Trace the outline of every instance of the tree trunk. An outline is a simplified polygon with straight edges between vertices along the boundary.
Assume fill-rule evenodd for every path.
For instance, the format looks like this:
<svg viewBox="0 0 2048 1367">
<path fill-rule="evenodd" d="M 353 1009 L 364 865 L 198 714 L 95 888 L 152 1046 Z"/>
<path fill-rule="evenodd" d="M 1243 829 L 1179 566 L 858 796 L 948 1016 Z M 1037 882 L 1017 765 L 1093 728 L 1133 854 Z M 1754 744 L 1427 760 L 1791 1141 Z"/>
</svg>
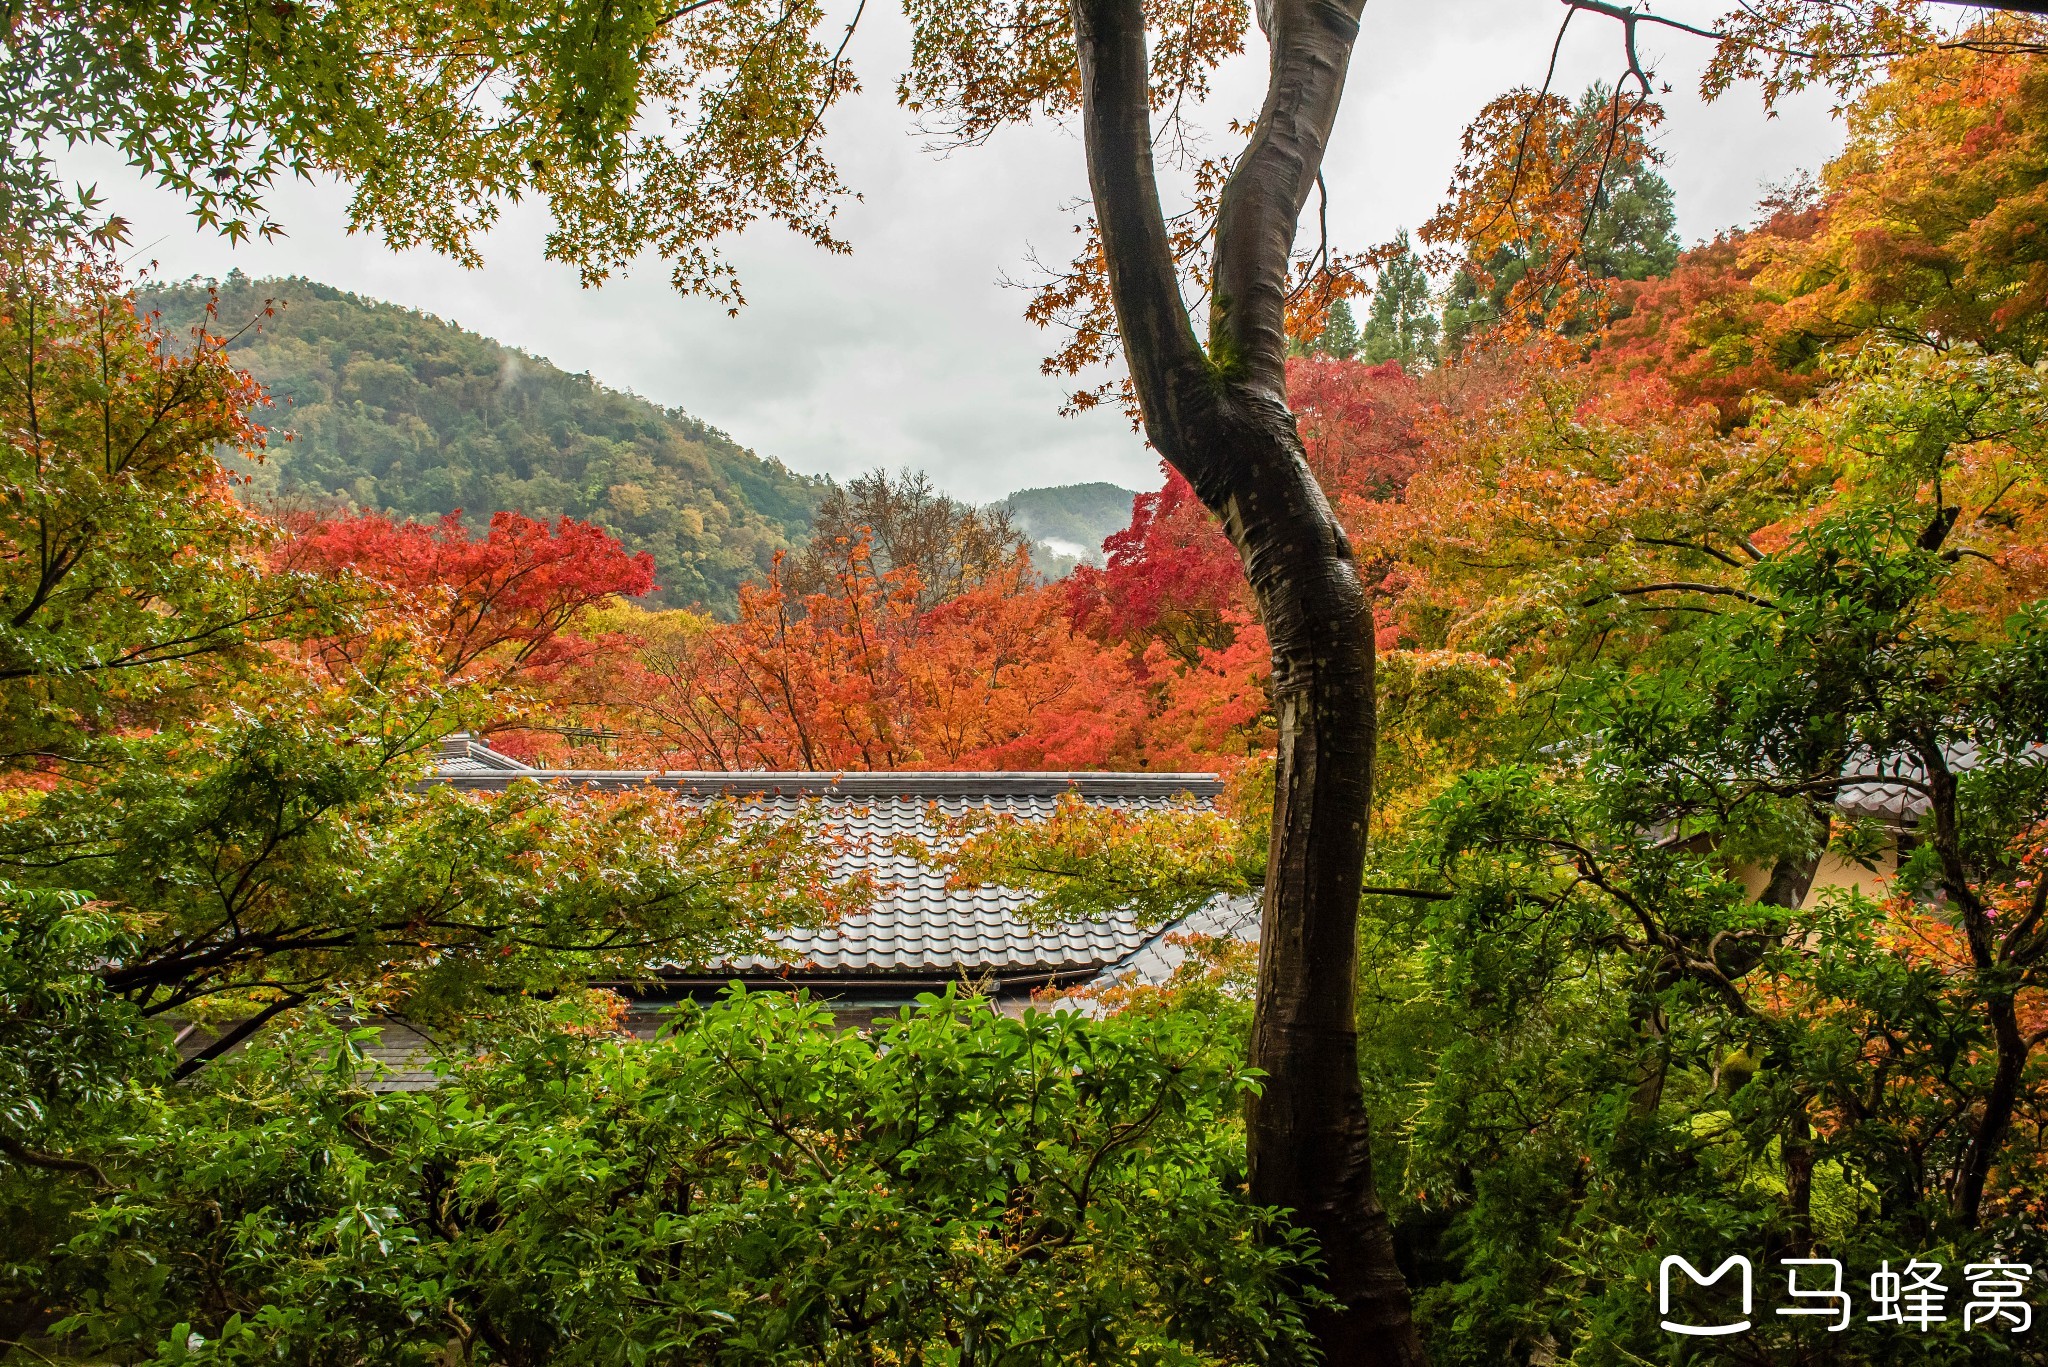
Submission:
<svg viewBox="0 0 2048 1367">
<path fill-rule="evenodd" d="M 1976 976 L 1976 996 L 1989 1022 L 1997 1063 L 1962 1161 L 1954 1175 L 1950 1191 L 1953 1214 L 1968 1228 L 1978 1225 L 1987 1180 L 2011 1128 L 2031 1048 L 2017 1021 L 2015 967 L 2006 961 L 1992 919 L 1972 879 L 1968 861 L 1964 858 L 1959 816 L 1959 790 L 1945 750 L 1934 735 L 1922 733 L 1913 745 L 1924 769 L 1929 810 L 1919 823 L 1924 838 L 1930 838 L 1942 868 L 1941 883 L 1968 943 Z"/>
<path fill-rule="evenodd" d="M 1217 515 L 1240 554 L 1271 640 L 1279 739 L 1277 787 L 1263 916 L 1251 1062 L 1268 1075 L 1247 1119 L 1253 1198 L 1286 1209 L 1317 1238 L 1335 1309 L 1319 1315 L 1314 1328 L 1328 1363 L 1410 1367 L 1425 1361 L 1374 1180 L 1358 1064 L 1355 1010 L 1358 922 L 1374 745 L 1372 619 L 1347 540 L 1308 468 L 1285 396 L 1285 302 L 1294 234 L 1336 113 L 1362 0 L 1271 0 L 1259 7 L 1273 50 L 1268 97 L 1250 144 L 1225 189 L 1218 218 L 1209 348 L 1197 342 L 1179 288 L 1154 176 L 1143 0 L 1072 0 L 1090 175 L 1111 291 L 1148 437 Z"/>
<path fill-rule="evenodd" d="M 2030 1051 L 2017 1020 L 2014 996 L 2008 991 L 1993 990 L 1983 993 L 1983 1004 L 1991 1022 L 1996 1055 L 1994 1074 L 1952 1189 L 1952 1212 L 1967 1228 L 1978 1226 L 1987 1180 L 2011 1128 Z"/>
</svg>

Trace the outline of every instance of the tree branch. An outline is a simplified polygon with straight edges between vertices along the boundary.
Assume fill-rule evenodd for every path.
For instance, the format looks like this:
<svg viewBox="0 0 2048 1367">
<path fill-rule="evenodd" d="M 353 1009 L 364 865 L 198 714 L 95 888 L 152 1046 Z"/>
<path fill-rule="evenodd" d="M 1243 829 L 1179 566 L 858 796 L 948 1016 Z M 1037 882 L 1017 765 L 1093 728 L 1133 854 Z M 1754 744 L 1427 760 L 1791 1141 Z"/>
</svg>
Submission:
<svg viewBox="0 0 2048 1367">
<path fill-rule="evenodd" d="M 255 1015 L 239 1022 L 211 1045 L 180 1063 L 172 1073 L 172 1082 L 182 1081 L 254 1034 L 277 1015 L 306 1001 L 306 993 L 287 992 Z"/>
<path fill-rule="evenodd" d="M 1340 101 L 1363 0 L 1272 0 L 1269 11 L 1270 73 L 1267 96 L 1250 141 L 1224 187 L 1219 201 L 1209 335 L 1211 359 L 1232 376 L 1278 395 L 1285 395 L 1287 273 L 1301 212 L 1316 181 Z"/>
<path fill-rule="evenodd" d="M 1143 0 L 1072 0 L 1090 181 L 1119 328 L 1149 437 L 1171 461 L 1175 456 L 1172 424 L 1162 420 L 1172 406 L 1170 376 L 1178 369 L 1205 363 L 1180 293 L 1175 260 L 1158 193 L 1149 112 L 1149 68 Z"/>
<path fill-rule="evenodd" d="M 1612 590 L 1585 600 L 1581 605 L 1589 607 L 1606 597 L 1634 597 L 1666 592 L 1689 592 L 1715 596 L 1732 597 L 1758 606 L 1770 608 L 1777 606 L 1769 600 L 1742 590 L 1704 583 L 1676 581 L 1629 588 Z"/>
<path fill-rule="evenodd" d="M 88 1175 L 101 1186 L 110 1188 L 115 1186 L 98 1166 L 86 1160 L 69 1158 L 35 1150 L 5 1135 L 0 1135 L 0 1152 L 21 1165 L 52 1171 Z"/>
</svg>

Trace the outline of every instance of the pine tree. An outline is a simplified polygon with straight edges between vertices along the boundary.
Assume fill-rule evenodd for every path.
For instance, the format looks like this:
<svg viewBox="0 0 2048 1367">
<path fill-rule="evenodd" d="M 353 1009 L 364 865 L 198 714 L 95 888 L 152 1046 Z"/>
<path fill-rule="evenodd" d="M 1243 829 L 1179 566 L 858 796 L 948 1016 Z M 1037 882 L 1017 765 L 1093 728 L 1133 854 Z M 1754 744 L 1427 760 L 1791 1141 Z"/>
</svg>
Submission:
<svg viewBox="0 0 2048 1367">
<path fill-rule="evenodd" d="M 1291 337 L 1288 346 L 1289 356 L 1326 356 L 1338 359 L 1352 359 L 1362 346 L 1362 337 L 1354 315 L 1346 299 L 1338 298 L 1329 305 L 1323 329 L 1311 337 Z"/>
<path fill-rule="evenodd" d="M 1439 322 L 1434 310 L 1429 278 L 1404 229 L 1396 235 L 1397 254 L 1380 270 L 1369 318 L 1362 335 L 1359 350 L 1367 363 L 1397 361 L 1410 372 L 1430 367 L 1437 363 Z"/>
</svg>

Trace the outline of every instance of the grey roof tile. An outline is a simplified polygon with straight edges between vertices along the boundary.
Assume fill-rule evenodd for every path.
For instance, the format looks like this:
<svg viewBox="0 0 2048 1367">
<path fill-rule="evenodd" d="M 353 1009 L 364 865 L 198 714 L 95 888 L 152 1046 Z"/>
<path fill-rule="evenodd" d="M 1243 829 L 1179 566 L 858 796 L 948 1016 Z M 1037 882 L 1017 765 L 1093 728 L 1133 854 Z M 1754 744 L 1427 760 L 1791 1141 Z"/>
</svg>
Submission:
<svg viewBox="0 0 2048 1367">
<path fill-rule="evenodd" d="M 1170 942 L 1180 935 L 1225 936 L 1248 942 L 1257 941 L 1262 907 L 1257 894 L 1231 896 L 1219 896 L 1179 922 L 1160 929 L 1119 962 L 1104 971 L 1090 986 L 1105 987 L 1119 984 L 1154 986 L 1164 985 L 1187 958 L 1186 946 Z"/>
<path fill-rule="evenodd" d="M 470 790 L 495 790 L 518 778 L 617 789 L 649 787 L 672 792 L 683 802 L 737 798 L 754 810 L 786 816 L 815 801 L 827 828 L 845 840 L 832 862 L 843 872 L 869 872 L 879 889 L 871 908 L 818 931 L 792 931 L 777 938 L 781 951 L 817 971 L 949 977 L 964 972 L 1073 974 L 1091 972 L 1126 959 L 1154 938 L 1151 930 L 1124 914 L 1060 926 L 1035 925 L 1024 917 L 1030 895 L 1004 888 L 946 889 L 944 877 L 893 848 L 905 835 L 935 843 L 940 837 L 938 820 L 981 808 L 1028 818 L 1049 816 L 1062 795 L 1075 792 L 1087 803 L 1138 810 L 1161 810 L 1183 796 L 1210 802 L 1222 789 L 1214 774 L 949 772 L 827 773 L 771 772 L 731 773 L 531 770 L 465 736 L 446 747 L 437 780 Z M 752 956 L 711 968 L 711 973 L 773 972 L 788 965 L 778 957 Z"/>
<path fill-rule="evenodd" d="M 1868 782 L 1844 785 L 1837 793 L 1836 808 L 1850 817 L 1872 818 L 1898 825 L 1911 826 L 1928 812 L 1929 798 L 1914 785 L 1926 782 L 1926 768 L 1917 757 L 1897 753 L 1874 763 L 1868 751 L 1851 756 L 1842 770 L 1843 775 L 1892 776 L 1908 781 L 1903 783 Z M 1989 757 L 1975 741 L 1961 740 L 1943 745 L 1944 761 L 1951 772 L 1960 775 L 1981 768 Z M 2026 746 L 2020 757 L 2020 763 L 2038 763 L 2048 760 L 2048 747 L 2037 743 Z"/>
<path fill-rule="evenodd" d="M 493 749 L 484 741 L 461 731 L 443 738 L 437 762 L 437 775 L 444 777 L 463 776 L 467 777 L 533 773 L 529 767 Z"/>
</svg>

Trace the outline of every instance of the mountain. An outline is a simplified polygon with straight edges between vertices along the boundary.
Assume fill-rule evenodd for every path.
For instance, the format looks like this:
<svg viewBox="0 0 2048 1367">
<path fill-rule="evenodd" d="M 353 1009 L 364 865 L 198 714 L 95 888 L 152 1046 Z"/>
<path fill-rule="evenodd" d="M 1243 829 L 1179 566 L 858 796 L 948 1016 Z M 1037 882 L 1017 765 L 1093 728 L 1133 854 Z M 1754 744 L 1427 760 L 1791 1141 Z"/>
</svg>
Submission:
<svg viewBox="0 0 2048 1367">
<path fill-rule="evenodd" d="M 1101 542 L 1108 536 L 1129 526 L 1135 492 L 1106 482 L 1018 490 L 998 505 L 1008 511 L 1013 521 L 1034 543 L 1035 558 L 1042 571 L 1064 574 L 1081 562 L 1102 563 Z"/>
<path fill-rule="evenodd" d="M 655 560 L 662 606 L 698 605 L 729 616 L 741 581 L 766 570 L 775 551 L 803 541 L 826 483 L 757 456 L 688 414 L 612 389 L 424 313 L 361 297 L 304 279 L 250 279 L 237 272 L 217 284 L 219 331 L 231 334 L 234 359 L 267 386 L 273 398 L 273 442 L 245 492 L 253 501 L 322 508 L 354 508 L 428 519 L 459 509 L 477 526 L 502 509 L 550 519 L 564 514 L 597 524 Z M 209 297 L 208 284 L 192 282 L 146 290 L 142 302 L 180 332 L 199 320 Z"/>
</svg>

